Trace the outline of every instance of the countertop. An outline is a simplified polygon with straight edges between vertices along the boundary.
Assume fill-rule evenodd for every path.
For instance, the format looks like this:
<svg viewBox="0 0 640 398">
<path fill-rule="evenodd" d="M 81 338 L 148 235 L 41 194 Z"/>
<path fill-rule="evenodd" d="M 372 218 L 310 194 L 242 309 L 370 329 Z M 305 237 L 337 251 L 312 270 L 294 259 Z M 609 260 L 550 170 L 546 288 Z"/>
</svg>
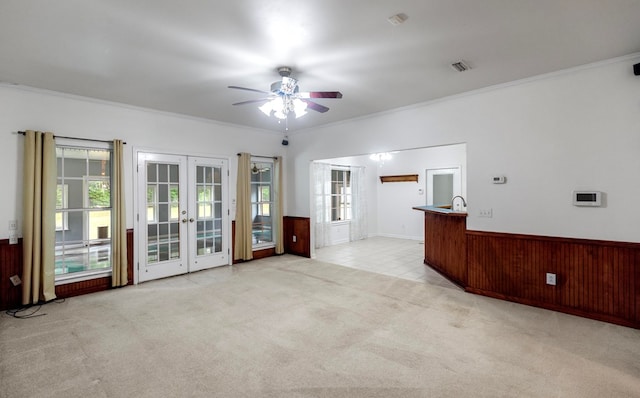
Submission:
<svg viewBox="0 0 640 398">
<path fill-rule="evenodd" d="M 431 206 L 415 206 L 411 208 L 413 209 L 425 212 L 436 213 L 448 216 L 453 216 L 466 217 L 468 213 L 463 211 L 458 211 L 446 208 L 437 207 Z"/>
</svg>

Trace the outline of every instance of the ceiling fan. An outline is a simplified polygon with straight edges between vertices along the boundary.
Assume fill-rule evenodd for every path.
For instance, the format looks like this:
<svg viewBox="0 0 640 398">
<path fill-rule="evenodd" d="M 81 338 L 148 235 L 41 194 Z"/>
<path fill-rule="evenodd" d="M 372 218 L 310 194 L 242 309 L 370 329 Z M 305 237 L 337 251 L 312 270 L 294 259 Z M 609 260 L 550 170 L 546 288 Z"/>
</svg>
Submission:
<svg viewBox="0 0 640 398">
<path fill-rule="evenodd" d="M 270 167 L 263 167 L 259 168 L 256 164 L 257 163 L 253 163 L 253 165 L 251 169 L 251 172 L 252 174 L 256 174 L 264 172 L 270 169 L 268 168 Z"/>
<path fill-rule="evenodd" d="M 307 108 L 322 113 L 328 112 L 329 108 L 310 100 L 317 98 L 342 98 L 342 94 L 338 91 L 326 91 L 300 92 L 298 84 L 298 80 L 290 77 L 292 69 L 289 67 L 279 67 L 277 70 L 282 79 L 271 84 L 270 91 L 266 91 L 255 89 L 236 86 L 228 86 L 228 88 L 256 92 L 267 95 L 262 98 L 234 103 L 233 105 L 241 105 L 255 103 L 261 103 L 260 110 L 268 116 L 274 116 L 279 119 L 287 119 L 290 112 L 294 113 L 296 118 L 298 118 L 306 114 Z"/>
</svg>

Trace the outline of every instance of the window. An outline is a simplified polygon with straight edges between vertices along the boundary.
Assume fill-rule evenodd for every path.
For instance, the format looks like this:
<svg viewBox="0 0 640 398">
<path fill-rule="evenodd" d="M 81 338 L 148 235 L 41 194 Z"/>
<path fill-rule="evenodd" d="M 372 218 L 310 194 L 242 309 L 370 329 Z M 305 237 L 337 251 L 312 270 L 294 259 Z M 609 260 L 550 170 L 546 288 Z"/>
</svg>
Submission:
<svg viewBox="0 0 640 398">
<path fill-rule="evenodd" d="M 56 241 L 55 252 L 55 266 L 56 282 L 63 282 L 100 274 L 108 274 L 111 270 L 111 163 L 112 151 L 110 147 L 98 148 L 89 148 L 60 145 L 56 147 L 57 159 Z"/>
<path fill-rule="evenodd" d="M 351 220 L 351 199 L 352 197 L 351 190 L 350 171 L 345 169 L 331 169 L 331 221 L 344 221 Z"/>
<path fill-rule="evenodd" d="M 68 207 L 68 184 L 57 184 L 56 209 L 57 208 L 55 222 L 56 220 L 56 231 L 60 231 L 68 229 L 68 220 L 67 213 L 60 212 L 59 209 L 64 209 Z"/>
<path fill-rule="evenodd" d="M 269 247 L 273 247 L 275 243 L 272 235 L 274 202 L 273 187 L 273 173 L 274 165 L 273 161 L 266 161 L 262 159 L 259 161 L 253 161 L 251 169 L 251 196 L 252 218 L 252 240 L 254 249 Z"/>
</svg>

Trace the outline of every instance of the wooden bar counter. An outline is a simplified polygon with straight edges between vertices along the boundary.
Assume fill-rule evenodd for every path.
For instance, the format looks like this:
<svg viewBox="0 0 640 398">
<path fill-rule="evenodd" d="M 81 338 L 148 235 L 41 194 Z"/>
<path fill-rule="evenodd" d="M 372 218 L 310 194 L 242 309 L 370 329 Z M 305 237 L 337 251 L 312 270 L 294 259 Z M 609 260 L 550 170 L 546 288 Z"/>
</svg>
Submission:
<svg viewBox="0 0 640 398">
<path fill-rule="evenodd" d="M 466 221 L 467 213 L 431 206 L 417 206 L 412 208 L 425 213 L 424 228 L 424 248 L 425 252 L 424 263 L 434 269 L 453 282 L 464 288 L 467 284 L 467 260 L 466 237 Z"/>
</svg>

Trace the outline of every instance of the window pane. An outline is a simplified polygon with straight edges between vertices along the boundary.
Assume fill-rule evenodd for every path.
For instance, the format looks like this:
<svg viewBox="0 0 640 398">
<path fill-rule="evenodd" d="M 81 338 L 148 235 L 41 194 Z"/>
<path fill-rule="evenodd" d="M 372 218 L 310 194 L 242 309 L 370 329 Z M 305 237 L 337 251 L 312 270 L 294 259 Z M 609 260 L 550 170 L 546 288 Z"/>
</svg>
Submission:
<svg viewBox="0 0 640 398">
<path fill-rule="evenodd" d="M 56 209 L 62 209 L 67 208 L 68 186 L 67 184 L 58 184 L 57 186 L 56 197 Z"/>
<path fill-rule="evenodd" d="M 63 172 L 64 177 L 69 178 L 77 178 L 82 177 L 87 175 L 87 155 L 86 150 L 82 150 L 66 148 L 63 152 L 64 156 L 63 165 Z"/>
<path fill-rule="evenodd" d="M 169 221 L 169 209 L 168 204 L 159 204 L 158 207 L 158 221 L 161 222 L 165 222 Z"/>
<path fill-rule="evenodd" d="M 95 211 L 87 212 L 88 221 L 89 225 L 89 240 L 102 239 L 110 239 L 111 215 L 111 210 L 105 210 L 103 211 Z"/>
<path fill-rule="evenodd" d="M 196 183 L 200 184 L 204 183 L 204 168 L 201 166 L 197 166 L 196 169 Z"/>
<path fill-rule="evenodd" d="M 69 179 L 65 179 L 66 184 L 68 188 L 68 203 L 67 201 L 68 208 L 75 209 L 80 209 L 84 208 L 84 193 L 83 191 L 84 187 L 84 183 L 82 179 L 73 180 Z"/>
<path fill-rule="evenodd" d="M 169 258 L 169 250 L 170 246 L 169 243 L 166 243 L 158 245 L 159 253 L 159 258 L 158 256 L 159 261 L 167 261 Z"/>
<path fill-rule="evenodd" d="M 170 219 L 171 221 L 175 221 L 179 219 L 179 207 L 177 203 L 174 203 L 170 204 Z"/>
<path fill-rule="evenodd" d="M 94 176 L 110 176 L 110 162 L 106 159 L 97 160 L 89 159 L 88 163 L 89 167 L 89 174 L 87 175 Z"/>
<path fill-rule="evenodd" d="M 158 164 L 158 182 L 168 182 L 168 169 L 169 165 L 163 164 Z"/>
<path fill-rule="evenodd" d="M 111 157 L 111 150 L 87 148 L 75 148 L 60 146 L 56 148 L 58 170 L 58 179 L 56 193 L 56 208 L 64 211 L 57 211 L 55 215 L 56 226 L 55 273 L 57 277 L 72 274 L 98 270 L 111 270 L 111 189 L 110 185 Z"/>
<path fill-rule="evenodd" d="M 269 244 L 273 244 L 272 233 L 272 212 L 273 188 L 272 184 L 273 176 L 273 162 L 257 161 L 252 163 L 251 175 L 252 227 L 253 245 Z M 216 201 L 214 208 L 214 216 L 216 220 L 221 219 L 223 210 L 221 202 Z M 221 200 L 221 190 L 216 186 L 214 191 L 216 200 Z M 214 240 L 214 246 L 217 251 L 218 240 L 217 231 Z M 216 224 L 216 228 L 221 225 Z"/>
<path fill-rule="evenodd" d="M 178 203 L 179 201 L 179 185 L 170 185 L 169 188 L 170 202 L 174 203 Z"/>
<path fill-rule="evenodd" d="M 147 182 L 157 182 L 157 164 L 155 163 L 148 163 L 147 166 Z"/>
<path fill-rule="evenodd" d="M 156 224 L 149 224 L 147 227 L 148 231 L 147 232 L 147 237 L 148 243 L 157 243 L 158 239 L 158 225 Z"/>
<path fill-rule="evenodd" d="M 211 187 L 201 186 L 200 185 L 197 189 L 197 200 L 200 201 L 208 201 L 212 200 L 212 194 Z"/>
<path fill-rule="evenodd" d="M 88 181 L 88 188 L 89 206 L 87 207 L 94 208 L 98 207 L 100 208 L 111 207 L 110 201 L 111 195 L 110 184 L 108 180 L 94 180 L 92 181 Z"/>
<path fill-rule="evenodd" d="M 170 175 L 170 182 L 174 183 L 178 183 L 179 181 L 179 166 L 177 165 L 169 165 Z"/>
</svg>

